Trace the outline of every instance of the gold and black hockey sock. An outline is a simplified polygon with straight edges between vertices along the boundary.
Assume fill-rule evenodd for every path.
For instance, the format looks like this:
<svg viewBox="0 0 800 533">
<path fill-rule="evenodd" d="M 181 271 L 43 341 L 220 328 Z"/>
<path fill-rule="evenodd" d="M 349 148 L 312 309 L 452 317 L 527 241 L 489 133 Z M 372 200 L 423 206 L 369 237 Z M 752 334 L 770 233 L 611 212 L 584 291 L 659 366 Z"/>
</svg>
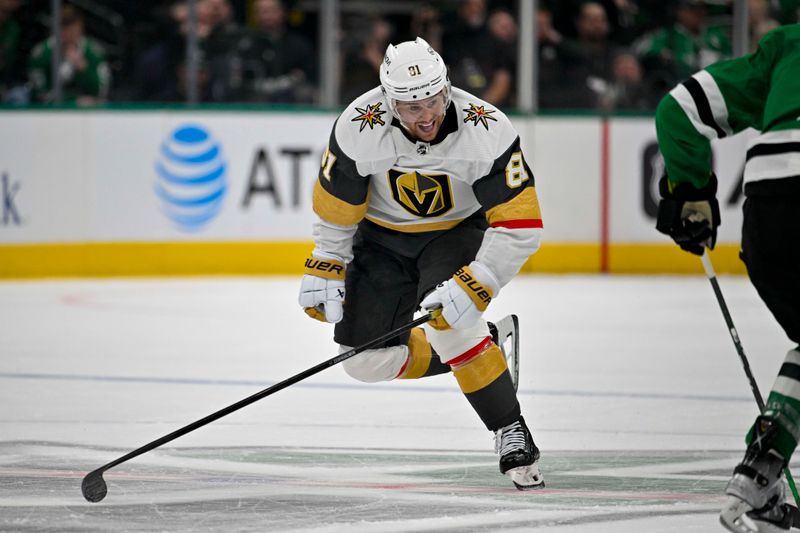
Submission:
<svg viewBox="0 0 800 533">
<path fill-rule="evenodd" d="M 454 374 L 462 391 L 473 408 L 489 430 L 493 431 L 517 421 L 521 414 L 520 407 L 506 361 L 500 348 L 488 337 L 474 348 L 451 362 Z"/>
<path fill-rule="evenodd" d="M 411 331 L 408 343 L 409 349 L 409 355 L 406 363 L 397 377 L 399 379 L 416 379 L 450 372 L 451 368 L 449 365 L 442 363 L 439 357 L 433 350 L 422 328 L 416 328 Z"/>
</svg>

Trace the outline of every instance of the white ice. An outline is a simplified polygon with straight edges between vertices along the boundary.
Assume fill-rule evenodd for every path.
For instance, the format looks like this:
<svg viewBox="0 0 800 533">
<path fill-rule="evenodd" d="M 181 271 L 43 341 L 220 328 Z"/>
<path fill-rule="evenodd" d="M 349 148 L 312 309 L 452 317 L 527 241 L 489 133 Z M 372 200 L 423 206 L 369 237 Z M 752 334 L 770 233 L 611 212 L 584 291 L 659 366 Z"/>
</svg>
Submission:
<svg viewBox="0 0 800 533">
<path fill-rule="evenodd" d="M 716 531 L 725 480 L 743 452 L 743 435 L 756 414 L 755 402 L 710 285 L 699 269 L 698 276 L 521 276 L 506 287 L 487 312 L 489 320 L 516 312 L 521 323 L 520 403 L 541 453 L 546 490 L 519 493 L 497 472 L 492 439 L 447 374 L 423 380 L 368 385 L 352 381 L 338 365 L 106 472 L 109 494 L 100 504 L 84 502 L 79 487 L 84 474 L 172 431 L 336 355 L 331 326 L 309 320 L 296 305 L 297 278 L 219 278 L 0 282 L 0 530 L 16 531 L 478 531 L 631 532 Z M 790 344 L 745 277 L 722 277 L 720 282 L 755 375 L 765 397 Z"/>
</svg>

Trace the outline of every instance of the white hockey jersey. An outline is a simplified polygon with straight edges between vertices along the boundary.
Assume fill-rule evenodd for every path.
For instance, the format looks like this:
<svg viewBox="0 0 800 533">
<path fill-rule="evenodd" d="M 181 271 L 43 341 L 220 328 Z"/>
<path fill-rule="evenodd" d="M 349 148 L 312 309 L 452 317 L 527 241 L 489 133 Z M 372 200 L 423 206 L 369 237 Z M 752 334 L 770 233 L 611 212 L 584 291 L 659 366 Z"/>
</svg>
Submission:
<svg viewBox="0 0 800 533">
<path fill-rule="evenodd" d="M 356 99 L 337 119 L 322 161 L 313 199 L 314 210 L 320 218 L 314 229 L 316 248 L 350 260 L 352 238 L 359 223 L 366 232 L 377 226 L 387 242 L 383 244 L 401 253 L 415 248 L 414 243 L 422 243 L 474 216 L 484 216 L 488 225 L 477 259 L 491 270 L 502 286 L 513 277 L 528 257 L 538 249 L 542 222 L 533 176 L 523 156 L 518 135 L 505 114 L 457 87 L 452 89 L 452 99 L 437 137 L 431 142 L 415 140 L 392 115 L 378 86 Z"/>
</svg>

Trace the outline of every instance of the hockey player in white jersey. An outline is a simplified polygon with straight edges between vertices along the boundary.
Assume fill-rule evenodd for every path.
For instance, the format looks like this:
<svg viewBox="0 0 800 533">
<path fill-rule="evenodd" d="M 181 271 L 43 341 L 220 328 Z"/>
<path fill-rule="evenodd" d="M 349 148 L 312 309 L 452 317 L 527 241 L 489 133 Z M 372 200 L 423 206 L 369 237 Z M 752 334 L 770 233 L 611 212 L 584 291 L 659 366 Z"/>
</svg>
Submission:
<svg viewBox="0 0 800 533">
<path fill-rule="evenodd" d="M 380 69 L 380 85 L 356 99 L 337 119 L 324 155 L 313 195 L 313 207 L 318 219 L 313 227 L 314 249 L 301 284 L 299 303 L 311 317 L 336 324 L 334 338 L 343 352 L 411 321 L 416 309 L 441 309 L 441 315 L 421 328 L 342 363 L 348 375 L 365 382 L 420 378 L 451 371 L 475 412 L 495 437 L 501 472 L 509 476 L 520 491 L 544 486 L 538 466 L 539 452 L 523 419 L 511 373 L 499 344 L 504 336 L 482 317 L 487 307 L 539 247 L 542 221 L 532 174 L 521 151 L 519 137 L 505 114 L 470 94 L 451 86 L 443 60 L 422 38 L 389 46 Z"/>
</svg>

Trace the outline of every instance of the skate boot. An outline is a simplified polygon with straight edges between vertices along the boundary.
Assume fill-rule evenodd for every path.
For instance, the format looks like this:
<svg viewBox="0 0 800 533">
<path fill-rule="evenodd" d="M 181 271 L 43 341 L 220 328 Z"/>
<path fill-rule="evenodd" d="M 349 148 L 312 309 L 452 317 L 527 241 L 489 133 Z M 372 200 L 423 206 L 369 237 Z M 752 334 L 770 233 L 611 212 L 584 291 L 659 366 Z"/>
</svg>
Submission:
<svg viewBox="0 0 800 533">
<path fill-rule="evenodd" d="M 727 500 L 720 514 L 720 523 L 733 533 L 757 533 L 787 531 L 791 528 L 797 514 L 797 509 L 786 502 L 782 472 L 786 461 L 771 445 L 777 433 L 778 427 L 772 418 L 760 415 L 755 422 L 752 441 L 747 449 L 743 460 L 734 470 L 733 475 L 726 488 Z"/>
<path fill-rule="evenodd" d="M 538 467 L 538 462 L 540 454 L 521 415 L 517 421 L 496 431 L 495 436 L 495 450 L 500 456 L 499 464 L 500 472 L 510 477 L 517 489 L 524 490 L 544 488 L 544 481 Z"/>
<path fill-rule="evenodd" d="M 515 392 L 518 388 L 519 370 L 519 328 L 517 316 L 512 314 L 507 316 L 495 323 L 487 322 L 494 342 L 502 351 L 507 363 Z"/>
</svg>

